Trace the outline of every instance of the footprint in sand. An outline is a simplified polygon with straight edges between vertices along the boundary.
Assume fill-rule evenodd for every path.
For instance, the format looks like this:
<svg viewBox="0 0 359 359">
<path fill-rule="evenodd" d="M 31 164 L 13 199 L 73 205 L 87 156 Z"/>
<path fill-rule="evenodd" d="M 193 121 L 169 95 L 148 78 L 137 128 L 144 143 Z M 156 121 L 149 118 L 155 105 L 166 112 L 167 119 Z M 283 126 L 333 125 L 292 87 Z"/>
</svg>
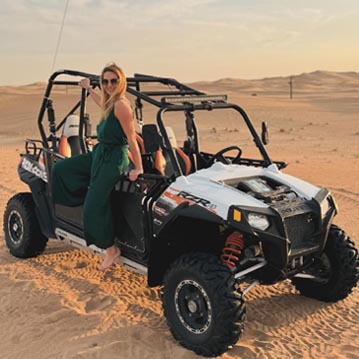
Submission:
<svg viewBox="0 0 359 359">
<path fill-rule="evenodd" d="M 85 309 L 86 313 L 88 313 L 100 311 L 108 310 L 116 303 L 116 299 L 110 296 L 106 296 L 100 299 L 96 297 L 94 298 L 93 298 L 86 303 Z"/>
</svg>

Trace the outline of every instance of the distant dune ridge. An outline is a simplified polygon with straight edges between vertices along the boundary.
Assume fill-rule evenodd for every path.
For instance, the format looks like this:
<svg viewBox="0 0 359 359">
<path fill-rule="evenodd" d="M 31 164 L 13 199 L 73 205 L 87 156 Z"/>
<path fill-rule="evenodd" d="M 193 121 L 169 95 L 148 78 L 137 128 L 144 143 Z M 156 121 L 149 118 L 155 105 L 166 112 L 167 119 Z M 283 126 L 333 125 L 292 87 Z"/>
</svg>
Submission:
<svg viewBox="0 0 359 359">
<path fill-rule="evenodd" d="M 274 77 L 252 80 L 247 80 L 230 78 L 226 78 L 215 81 L 202 81 L 191 83 L 194 87 L 199 86 L 202 88 L 211 87 L 218 85 L 222 90 L 226 90 L 229 92 L 239 91 L 245 93 L 262 93 L 279 94 L 288 93 L 289 83 L 291 77 L 292 79 L 294 92 L 306 93 L 311 92 L 324 92 L 326 93 L 331 91 L 344 92 L 351 91 L 359 88 L 359 72 L 341 72 L 319 71 L 315 71 L 310 73 L 303 73 L 299 75 Z"/>
<path fill-rule="evenodd" d="M 11 257 L 4 243 L 4 234 L 0 230 L 0 359 L 7 359 L 199 359 L 194 353 L 184 349 L 171 336 L 162 312 L 159 288 L 147 288 L 146 279 L 119 266 L 105 273 L 95 270 L 100 260 L 86 251 L 71 249 L 60 241 L 50 240 L 45 252 L 40 257 L 23 260 Z M 246 110 L 255 127 L 259 130 L 263 119 L 269 123 L 270 141 L 267 149 L 272 159 L 286 161 L 289 165 L 283 172 L 299 177 L 320 187 L 328 188 L 333 194 L 339 206 L 339 213 L 334 222 L 344 229 L 359 248 L 359 74 L 355 72 L 338 72 L 317 71 L 293 76 L 294 99 L 288 98 L 289 76 L 253 80 L 225 79 L 209 82 L 197 82 L 189 85 L 209 93 L 228 93 L 230 101 L 238 104 Z M 257 286 L 246 295 L 247 317 L 243 335 L 230 351 L 222 355 L 220 359 L 359 359 L 359 287 L 348 298 L 338 303 L 324 303 L 300 296 L 288 280 L 272 286 Z M 9 198 L 16 193 L 29 190 L 18 178 L 19 153 L 24 152 L 24 138 L 39 138 L 37 119 L 46 84 L 36 83 L 23 86 L 0 86 L 0 228 L 3 227 L 3 212 Z M 233 126 L 238 124 L 233 115 L 218 115 L 217 111 L 204 112 L 207 131 L 200 145 L 209 147 L 212 152 L 233 144 L 239 145 L 245 153 L 246 143 L 241 142 L 242 131 L 228 131 L 225 119 Z M 54 100 L 56 120 L 62 120 L 79 96 L 78 88 L 73 91 L 58 90 Z M 99 117 L 97 107 L 89 101 L 87 109 L 94 123 Z M 152 119 L 156 118 L 153 110 Z"/>
<path fill-rule="evenodd" d="M 253 79 L 248 80 L 233 78 L 225 78 L 213 81 L 199 81 L 188 83 L 194 87 L 200 86 L 202 88 L 218 86 L 223 90 L 228 90 L 229 92 L 238 91 L 247 93 L 256 91 L 261 92 L 282 93 L 288 91 L 288 84 L 292 76 L 294 90 L 303 91 L 324 91 L 326 92 L 334 90 L 341 92 L 354 90 L 359 88 L 359 72 L 342 72 L 322 71 L 318 70 L 313 72 L 290 76 L 269 77 L 261 79 Z M 36 93 L 43 93 L 47 83 L 43 82 L 30 83 L 32 84 L 13 86 L 0 86 L 0 94 L 11 93 L 21 94 Z M 182 79 L 178 78 L 179 82 Z"/>
</svg>

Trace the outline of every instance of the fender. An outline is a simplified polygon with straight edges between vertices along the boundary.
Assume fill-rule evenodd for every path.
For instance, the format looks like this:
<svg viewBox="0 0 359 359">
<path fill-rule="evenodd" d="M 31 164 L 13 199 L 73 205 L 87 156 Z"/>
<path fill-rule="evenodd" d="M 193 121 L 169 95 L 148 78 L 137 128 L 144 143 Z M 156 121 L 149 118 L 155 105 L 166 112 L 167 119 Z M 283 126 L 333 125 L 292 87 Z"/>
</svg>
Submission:
<svg viewBox="0 0 359 359">
<path fill-rule="evenodd" d="M 150 287 L 162 284 L 164 274 L 174 259 L 190 250 L 196 250 L 200 251 L 206 248 L 206 251 L 216 254 L 220 253 L 223 244 L 219 238 L 219 225 L 226 223 L 222 218 L 202 206 L 195 204 L 190 205 L 187 201 L 182 203 L 168 215 L 154 234 L 150 244 L 148 272 L 148 284 Z"/>
<path fill-rule="evenodd" d="M 39 223 L 42 234 L 48 238 L 55 238 L 55 227 L 53 217 L 53 210 L 51 200 L 51 198 L 48 193 L 48 186 L 47 181 L 45 182 L 43 177 L 37 174 L 38 172 L 35 173 L 26 169 L 20 164 L 18 168 L 18 171 L 20 179 L 29 186 L 33 199 L 36 205 L 35 209 L 36 213 Z M 27 161 L 28 159 L 24 157 L 23 163 L 26 159 L 25 166 L 28 166 L 27 162 L 31 164 L 34 162 Z"/>
</svg>

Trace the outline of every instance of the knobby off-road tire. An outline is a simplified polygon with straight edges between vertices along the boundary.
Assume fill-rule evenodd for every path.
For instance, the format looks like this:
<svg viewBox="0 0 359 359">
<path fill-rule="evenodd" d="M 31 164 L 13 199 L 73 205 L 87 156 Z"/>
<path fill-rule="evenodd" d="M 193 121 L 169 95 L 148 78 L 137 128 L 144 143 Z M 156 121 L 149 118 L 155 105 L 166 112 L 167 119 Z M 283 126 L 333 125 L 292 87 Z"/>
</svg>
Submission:
<svg viewBox="0 0 359 359">
<path fill-rule="evenodd" d="M 37 217 L 35 211 L 35 205 L 31 193 L 18 193 L 9 200 L 6 208 L 4 214 L 3 224 L 6 244 L 10 251 L 10 253 L 16 257 L 23 258 L 27 258 L 36 256 L 42 253 L 46 246 L 48 239 L 41 232 Z"/>
<path fill-rule="evenodd" d="M 211 255 L 202 253 L 194 253 L 179 257 L 171 266 L 165 276 L 162 297 L 163 308 L 167 323 L 174 337 L 183 346 L 195 352 L 200 355 L 210 357 L 219 355 L 225 352 L 229 347 L 237 342 L 242 332 L 245 318 L 245 304 L 241 293 L 235 288 L 235 282 L 232 272 L 219 259 Z"/>
<path fill-rule="evenodd" d="M 314 260 L 313 266 L 309 268 L 307 273 L 316 276 L 317 279 L 293 278 L 292 281 L 296 288 L 302 295 L 327 302 L 336 302 L 345 298 L 350 294 L 357 283 L 359 276 L 359 266 L 358 251 L 349 237 L 339 227 L 332 225 L 330 229 L 326 246 L 321 256 Z"/>
</svg>

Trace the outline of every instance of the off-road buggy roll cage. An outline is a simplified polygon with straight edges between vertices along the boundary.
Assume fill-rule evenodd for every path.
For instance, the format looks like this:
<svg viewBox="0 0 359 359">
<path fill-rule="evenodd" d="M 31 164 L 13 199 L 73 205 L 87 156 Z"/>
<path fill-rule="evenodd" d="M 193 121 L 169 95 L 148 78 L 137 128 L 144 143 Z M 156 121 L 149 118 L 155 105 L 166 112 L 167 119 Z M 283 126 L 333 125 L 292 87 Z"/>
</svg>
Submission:
<svg viewBox="0 0 359 359">
<path fill-rule="evenodd" d="M 187 139 L 184 144 L 185 151 L 191 152 L 199 156 L 200 154 L 197 129 L 193 114 L 194 111 L 209 111 L 221 109 L 233 109 L 240 114 L 248 128 L 258 149 L 264 160 L 239 158 L 237 164 L 266 167 L 275 163 L 279 169 L 283 168 L 287 165 L 281 161 L 272 161 L 263 145 L 267 136 L 266 126 L 262 123 L 262 141 L 260 138 L 247 114 L 240 106 L 227 102 L 227 95 L 208 95 L 181 83 L 174 79 L 140 74 L 134 74 L 134 77 L 127 78 L 127 93 L 135 96 L 135 115 L 137 122 L 140 127 L 144 124 L 142 115 L 143 101 L 159 108 L 157 115 L 157 123 L 170 159 L 172 164 L 174 177 L 182 176 L 183 172 L 173 149 L 165 127 L 163 117 L 166 112 L 184 112 L 186 117 Z M 82 89 L 81 98 L 57 125 L 50 95 L 53 85 L 73 86 L 78 85 L 78 81 L 56 80 L 57 76 L 64 75 L 89 78 L 92 88 L 101 87 L 100 80 L 98 75 L 72 70 L 61 70 L 54 73 L 49 79 L 38 117 L 38 125 L 44 148 L 52 150 L 56 152 L 58 144 L 57 133 L 64 124 L 67 118 L 79 109 L 80 122 L 79 127 L 79 140 L 82 153 L 87 151 L 87 145 L 85 141 L 85 134 L 87 126 L 86 107 L 86 100 L 89 94 L 86 89 Z M 156 90 L 144 91 L 140 89 L 142 84 L 148 84 L 160 86 L 168 86 L 168 90 Z M 45 111 L 48 115 L 49 129 L 50 134 L 46 135 L 43 122 Z"/>
</svg>

